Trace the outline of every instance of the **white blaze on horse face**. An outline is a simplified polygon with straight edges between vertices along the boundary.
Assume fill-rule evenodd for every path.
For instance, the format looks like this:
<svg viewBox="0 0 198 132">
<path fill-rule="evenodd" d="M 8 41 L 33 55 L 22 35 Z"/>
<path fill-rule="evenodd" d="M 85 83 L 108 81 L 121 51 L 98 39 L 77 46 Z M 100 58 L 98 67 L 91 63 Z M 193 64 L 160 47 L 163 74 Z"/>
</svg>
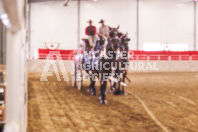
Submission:
<svg viewBox="0 0 198 132">
<path fill-rule="evenodd" d="M 64 80 L 65 81 L 69 81 L 69 80 L 66 69 L 64 65 L 63 61 L 61 57 L 60 51 L 54 51 L 56 52 L 51 52 L 49 53 L 46 61 L 45 64 L 40 80 L 41 81 L 48 81 L 47 76 L 53 76 L 52 72 L 49 72 L 49 71 L 51 64 L 56 75 L 58 81 L 61 81 L 60 75 L 59 74 L 58 69 L 56 65 L 56 63 L 53 56 L 56 55 L 60 69 L 62 73 Z"/>
</svg>

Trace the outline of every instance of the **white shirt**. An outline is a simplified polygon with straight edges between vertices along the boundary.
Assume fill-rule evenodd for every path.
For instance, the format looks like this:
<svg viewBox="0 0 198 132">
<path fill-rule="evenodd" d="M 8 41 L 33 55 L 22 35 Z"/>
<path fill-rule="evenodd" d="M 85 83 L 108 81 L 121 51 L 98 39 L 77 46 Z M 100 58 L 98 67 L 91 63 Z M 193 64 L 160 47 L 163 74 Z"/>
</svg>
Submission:
<svg viewBox="0 0 198 132">
<path fill-rule="evenodd" d="M 105 37 L 105 35 L 109 36 L 109 27 L 105 25 L 104 28 L 102 25 L 99 29 L 99 34 L 104 35 Z"/>
</svg>

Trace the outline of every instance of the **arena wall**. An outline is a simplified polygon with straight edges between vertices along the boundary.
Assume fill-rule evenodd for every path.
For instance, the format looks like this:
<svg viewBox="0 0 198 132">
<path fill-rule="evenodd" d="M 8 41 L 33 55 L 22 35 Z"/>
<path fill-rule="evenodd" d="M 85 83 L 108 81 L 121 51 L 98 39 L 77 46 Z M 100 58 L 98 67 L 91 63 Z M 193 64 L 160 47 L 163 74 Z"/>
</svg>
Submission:
<svg viewBox="0 0 198 132">
<path fill-rule="evenodd" d="M 197 68 L 198 62 L 198 61 L 130 61 L 129 72 L 198 72 L 198 66 Z M 38 73 L 43 72 L 44 68 L 46 63 L 50 62 L 52 60 L 45 61 L 47 60 L 32 60 L 28 61 L 28 72 L 31 73 Z M 63 60 L 64 65 L 67 72 L 72 72 L 73 68 L 73 61 L 71 60 Z M 55 63 L 59 71 L 60 71 L 60 68 L 57 60 L 56 59 Z M 54 72 L 54 69 L 52 65 L 49 70 L 50 72 Z"/>
<path fill-rule="evenodd" d="M 139 37 L 140 49 L 143 49 L 143 43 L 157 43 L 172 44 L 176 43 L 183 44 L 187 44 L 188 46 L 188 50 L 194 50 L 194 24 L 193 26 L 194 20 L 194 5 L 193 1 L 191 2 L 181 3 L 180 4 L 178 0 L 151 0 L 147 1 L 140 1 L 139 4 Z"/>
<path fill-rule="evenodd" d="M 79 4 L 78 1 L 70 1 L 68 8 L 63 6 L 64 2 L 62 1 L 56 1 L 33 3 L 30 4 L 30 49 L 32 53 L 37 52 L 38 49 L 45 48 L 45 42 L 59 42 L 60 44 L 59 49 L 78 49 L 79 42 L 81 44 L 81 39 L 87 37 L 84 33 L 84 28 L 88 25 L 87 21 L 91 18 L 94 22 L 94 25 L 98 27 L 100 26 L 98 22 L 101 18 L 102 19 L 106 20 L 106 24 L 113 27 L 120 25 L 120 31 L 124 32 L 128 32 L 128 35 L 131 39 L 129 46 L 131 50 L 143 50 L 143 43 L 184 44 L 188 45 L 188 50 L 198 50 L 196 41 L 198 37 L 195 33 L 198 29 L 198 26 L 195 30 L 195 20 L 198 16 L 194 17 L 195 14 L 198 10 L 195 10 L 194 4 L 198 5 L 197 3 L 191 2 L 185 2 L 181 3 L 177 0 L 159 0 L 139 1 L 139 5 L 136 0 L 98 0 L 97 2 L 91 1 L 81 1 Z"/>
</svg>

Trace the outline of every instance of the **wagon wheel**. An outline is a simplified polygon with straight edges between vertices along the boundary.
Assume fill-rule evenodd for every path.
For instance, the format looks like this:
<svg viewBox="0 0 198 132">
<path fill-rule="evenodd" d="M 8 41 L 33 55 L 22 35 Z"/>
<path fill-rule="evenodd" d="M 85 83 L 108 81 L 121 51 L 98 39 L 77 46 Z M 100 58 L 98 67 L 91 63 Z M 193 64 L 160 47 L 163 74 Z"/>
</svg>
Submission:
<svg viewBox="0 0 198 132">
<path fill-rule="evenodd" d="M 82 86 L 82 74 L 81 70 L 78 70 L 76 76 L 76 82 L 78 90 L 81 90 Z"/>
<path fill-rule="evenodd" d="M 73 72 L 72 81 L 72 85 L 73 87 L 77 87 L 79 91 L 80 89 L 81 91 L 82 85 L 82 73 L 79 66 L 78 64 L 77 66 L 76 59 L 73 64 Z"/>
<path fill-rule="evenodd" d="M 75 59 L 73 63 L 73 67 L 72 80 L 72 86 L 75 87 L 76 87 L 76 64 Z"/>
</svg>

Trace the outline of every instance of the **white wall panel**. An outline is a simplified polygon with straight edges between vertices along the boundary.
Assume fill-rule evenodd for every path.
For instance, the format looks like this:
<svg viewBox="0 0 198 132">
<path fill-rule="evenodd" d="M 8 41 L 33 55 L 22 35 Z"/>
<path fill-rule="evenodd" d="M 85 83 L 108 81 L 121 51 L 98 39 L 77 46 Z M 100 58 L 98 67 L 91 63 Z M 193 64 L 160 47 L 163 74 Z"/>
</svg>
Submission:
<svg viewBox="0 0 198 132">
<path fill-rule="evenodd" d="M 80 21 L 81 25 L 80 34 L 80 38 L 86 38 L 85 31 L 84 31 L 87 25 L 88 26 L 87 20 L 91 19 L 94 21 L 93 25 L 97 26 L 97 30 L 100 26 L 100 24 L 98 22 L 102 19 L 106 20 L 106 24 L 112 27 L 118 27 L 116 26 L 120 25 L 120 31 L 126 33 L 127 31 L 131 40 L 129 45 L 130 49 L 135 49 L 136 47 L 136 41 L 137 35 L 136 37 L 137 19 L 137 14 L 136 10 L 137 10 L 136 6 L 137 6 L 136 0 L 99 0 L 96 2 L 94 2 L 90 0 L 91 1 L 81 1 L 81 8 L 80 13 L 81 17 Z"/>
<path fill-rule="evenodd" d="M 67 8 L 63 6 L 64 2 L 63 1 L 59 1 L 53 2 L 54 1 L 50 2 L 31 3 L 30 24 L 30 34 L 31 50 L 36 50 L 39 48 L 46 48 L 44 44 L 46 42 L 60 42 L 60 49 L 77 49 L 78 47 L 78 9 L 78 2 L 76 1 L 71 2 Z"/>
<path fill-rule="evenodd" d="M 194 50 L 194 6 L 193 2 L 186 2 L 182 4 L 177 1 L 179 0 L 139 0 L 139 49 L 142 50 L 143 43 L 163 43 L 170 44 L 174 43 L 187 44 L 189 45 L 189 50 Z M 68 7 L 63 6 L 64 1 L 52 1 L 48 2 L 32 3 L 31 6 L 30 24 L 31 44 L 31 49 L 45 48 L 44 42 L 60 42 L 61 44 L 60 49 L 78 49 L 78 1 L 71 1 Z M 128 32 L 131 39 L 131 41 L 129 45 L 130 49 L 135 50 L 137 49 L 137 0 L 99 0 L 96 2 L 91 0 L 87 1 L 81 1 L 80 4 L 80 40 L 87 37 L 84 32 L 85 29 L 88 25 L 87 21 L 91 18 L 94 22 L 94 25 L 99 28 L 100 24 L 98 23 L 100 19 L 106 20 L 106 24 L 113 27 L 120 25 L 120 31 L 124 32 Z"/>
<path fill-rule="evenodd" d="M 191 67 L 191 71 L 196 72 L 198 71 L 198 61 L 191 61 L 190 65 Z"/>
<path fill-rule="evenodd" d="M 179 4 L 178 0 L 140 0 L 139 7 L 139 21 L 140 35 L 139 33 L 140 39 L 140 49 L 142 49 L 143 42 L 144 43 L 165 43 L 169 44 L 176 43 L 181 43 L 188 44 L 189 46 L 189 50 L 193 50 L 194 46 L 194 7 L 193 2 L 188 2 L 181 4 Z"/>
<path fill-rule="evenodd" d="M 196 8 L 195 6 L 196 10 L 195 8 L 196 14 L 196 18 L 195 19 L 196 25 L 195 30 L 196 28 L 196 44 L 195 48 L 197 48 L 194 50 L 198 50 L 198 2 L 196 2 Z"/>
</svg>

